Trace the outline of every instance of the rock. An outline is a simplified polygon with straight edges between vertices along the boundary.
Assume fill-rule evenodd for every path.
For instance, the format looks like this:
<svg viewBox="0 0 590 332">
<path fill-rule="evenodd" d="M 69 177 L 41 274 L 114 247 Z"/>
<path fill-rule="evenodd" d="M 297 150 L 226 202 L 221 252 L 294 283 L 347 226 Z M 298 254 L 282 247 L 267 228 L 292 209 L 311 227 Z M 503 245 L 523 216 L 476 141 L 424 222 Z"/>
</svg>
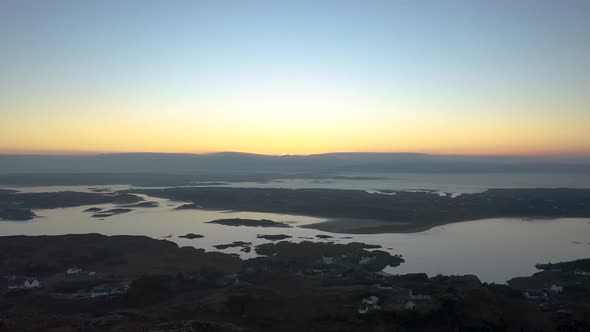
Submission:
<svg viewBox="0 0 590 332">
<path fill-rule="evenodd" d="M 333 237 L 328 235 L 324 235 L 320 234 L 321 235 L 316 235 L 316 238 L 325 239 L 333 238 Z"/>
<path fill-rule="evenodd" d="M 292 236 L 287 235 L 283 234 L 271 235 L 264 235 L 261 234 L 257 235 L 257 238 L 265 239 L 274 241 L 279 240 L 283 240 L 288 238 L 292 238 Z"/>
<path fill-rule="evenodd" d="M 233 243 L 227 244 L 214 245 L 213 247 L 214 247 L 217 249 L 226 249 L 236 247 L 249 247 L 253 244 L 251 242 L 235 241 Z"/>
<path fill-rule="evenodd" d="M 89 212 L 93 213 L 97 212 L 102 211 L 102 208 L 94 207 L 86 209 L 82 212 Z"/>
<path fill-rule="evenodd" d="M 219 224 L 229 226 L 237 226 L 258 227 L 275 227 L 290 228 L 291 226 L 287 224 L 266 219 L 257 220 L 249 219 L 234 218 L 232 219 L 224 219 L 214 220 L 207 223 Z"/>
<path fill-rule="evenodd" d="M 347 245 L 349 245 L 357 247 L 361 249 L 375 249 L 382 248 L 382 246 L 380 245 L 367 244 L 358 242 L 352 242 Z"/>
<path fill-rule="evenodd" d="M 19 221 L 24 221 L 32 219 L 36 217 L 36 214 L 32 211 L 27 209 L 5 208 L 4 209 L 0 209 L 0 220 Z"/>
<path fill-rule="evenodd" d="M 203 238 L 204 236 L 200 234 L 189 233 L 185 235 L 177 236 L 180 238 L 192 239 Z"/>
</svg>

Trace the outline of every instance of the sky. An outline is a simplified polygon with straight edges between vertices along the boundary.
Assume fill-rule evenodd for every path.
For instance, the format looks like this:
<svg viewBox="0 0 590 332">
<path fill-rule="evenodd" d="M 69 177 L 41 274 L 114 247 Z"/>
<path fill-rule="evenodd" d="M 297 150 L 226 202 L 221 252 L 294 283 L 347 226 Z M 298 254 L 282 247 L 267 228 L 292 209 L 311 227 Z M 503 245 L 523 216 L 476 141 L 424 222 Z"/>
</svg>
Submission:
<svg viewBox="0 0 590 332">
<path fill-rule="evenodd" d="M 308 154 L 332 152 L 417 152 L 443 154 L 491 154 L 590 155 L 590 0 L 484 1 L 476 0 L 354 1 L 268 1 L 246 0 L 186 1 L 158 1 L 0 0 L 0 153 L 32 153 L 65 154 L 107 152 L 192 152 L 238 151 L 266 154 Z"/>
</svg>

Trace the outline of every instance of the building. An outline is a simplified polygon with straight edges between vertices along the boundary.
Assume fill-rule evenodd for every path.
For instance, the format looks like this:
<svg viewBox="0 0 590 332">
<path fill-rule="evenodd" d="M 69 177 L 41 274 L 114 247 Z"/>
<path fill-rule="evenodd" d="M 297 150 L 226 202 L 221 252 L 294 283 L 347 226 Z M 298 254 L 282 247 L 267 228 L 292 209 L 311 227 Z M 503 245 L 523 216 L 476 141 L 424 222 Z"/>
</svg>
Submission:
<svg viewBox="0 0 590 332">
<path fill-rule="evenodd" d="M 528 290 L 530 291 L 526 291 L 522 294 L 526 297 L 525 298 L 533 300 L 539 300 L 547 298 L 547 294 L 543 291 L 535 290 Z"/>
<path fill-rule="evenodd" d="M 324 257 L 326 256 L 322 257 L 322 260 L 325 265 L 330 265 L 335 263 L 335 261 L 334 257 Z"/>
<path fill-rule="evenodd" d="M 127 286 L 120 285 L 116 284 L 118 285 L 104 285 L 98 286 L 93 288 L 90 294 L 91 298 L 118 295 L 126 293 L 129 287 Z"/>
<path fill-rule="evenodd" d="M 414 310 L 416 305 L 413 301 L 409 301 L 405 303 L 404 308 L 406 310 Z"/>
<path fill-rule="evenodd" d="M 41 284 L 38 279 L 34 278 L 26 277 L 20 277 L 12 276 L 7 278 L 8 280 L 8 286 L 7 288 L 12 290 L 17 289 L 29 289 L 40 288 Z"/>
<path fill-rule="evenodd" d="M 561 293 L 563 290 L 563 286 L 556 284 L 552 284 L 550 288 L 549 287 L 550 292 L 555 293 Z"/>
<path fill-rule="evenodd" d="M 381 309 L 382 308 L 378 305 L 379 301 L 379 298 L 375 296 L 369 296 L 368 298 L 364 298 L 361 303 L 359 307 L 358 312 L 360 314 L 366 314 L 373 311 L 377 311 Z"/>
<path fill-rule="evenodd" d="M 432 297 L 428 291 L 419 289 L 413 289 L 415 290 L 410 289 L 409 292 L 409 298 L 413 300 L 422 300 L 431 301 L 432 299 Z"/>
<path fill-rule="evenodd" d="M 361 265 L 365 265 L 370 263 L 377 259 L 376 258 L 375 256 L 364 256 L 360 258 L 359 263 Z"/>
</svg>

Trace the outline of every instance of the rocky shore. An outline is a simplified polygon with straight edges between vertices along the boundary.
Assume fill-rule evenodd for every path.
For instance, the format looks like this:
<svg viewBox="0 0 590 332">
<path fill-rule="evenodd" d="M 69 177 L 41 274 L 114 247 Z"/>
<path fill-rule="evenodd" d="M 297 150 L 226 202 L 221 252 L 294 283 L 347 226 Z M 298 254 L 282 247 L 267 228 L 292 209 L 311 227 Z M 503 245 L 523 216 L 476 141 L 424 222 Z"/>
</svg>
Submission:
<svg viewBox="0 0 590 332">
<path fill-rule="evenodd" d="M 581 331 L 590 327 L 590 308 L 584 299 L 590 292 L 590 279 L 586 261 L 557 264 L 530 277 L 512 279 L 508 285 L 482 284 L 476 276 L 428 276 L 424 274 L 392 275 L 381 272 L 384 267 L 402 264 L 403 258 L 371 247 L 363 243 L 335 244 L 306 241 L 297 244 L 288 242 L 266 243 L 252 248 L 262 256 L 244 261 L 233 255 L 178 246 L 172 242 L 137 236 L 108 236 L 88 234 L 57 236 L 22 236 L 0 237 L 0 270 L 3 274 L 0 301 L 0 331 L 312 331 L 501 331 L 506 330 Z"/>
<path fill-rule="evenodd" d="M 62 192 L 28 193 L 23 193 L 8 191 L 0 191 L 0 219 L 17 221 L 30 220 L 36 216 L 33 210 L 40 209 L 50 209 L 102 204 L 112 203 L 113 204 L 135 204 L 143 201 L 143 199 L 135 195 L 126 193 L 90 193 L 66 191 Z M 101 209 L 94 209 L 90 208 L 85 211 L 90 212 L 99 212 Z"/>
<path fill-rule="evenodd" d="M 590 189 L 492 189 L 481 193 L 454 195 L 440 195 L 427 191 L 382 191 L 387 194 L 370 193 L 362 190 L 312 189 L 231 188 L 225 187 L 177 187 L 161 189 L 135 189 L 126 192 L 142 194 L 179 201 L 192 202 L 181 207 L 183 209 L 200 209 L 263 212 L 302 215 L 326 218 L 330 221 L 304 226 L 330 232 L 366 234 L 374 233 L 417 232 L 448 223 L 481 219 L 509 217 L 525 218 L 530 217 L 556 218 L 567 217 L 590 217 Z"/>
</svg>

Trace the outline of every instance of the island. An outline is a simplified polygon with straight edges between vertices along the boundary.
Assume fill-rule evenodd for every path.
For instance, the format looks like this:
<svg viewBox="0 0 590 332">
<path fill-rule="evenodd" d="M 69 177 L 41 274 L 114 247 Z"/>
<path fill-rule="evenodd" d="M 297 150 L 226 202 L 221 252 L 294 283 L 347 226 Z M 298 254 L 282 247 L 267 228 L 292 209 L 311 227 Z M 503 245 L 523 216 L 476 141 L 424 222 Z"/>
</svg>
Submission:
<svg viewBox="0 0 590 332">
<path fill-rule="evenodd" d="M 290 228 L 291 226 L 287 224 L 270 220 L 264 219 L 259 220 L 251 219 L 232 218 L 230 219 L 220 219 L 207 222 L 208 223 L 224 225 L 229 226 L 236 226 L 257 227 L 273 227 Z"/>
<path fill-rule="evenodd" d="M 200 234 L 189 233 L 185 235 L 177 236 L 180 238 L 190 239 L 194 239 L 203 238 L 204 236 Z"/>
<path fill-rule="evenodd" d="M 83 211 L 83 212 L 92 213 L 98 212 L 102 211 L 102 208 L 94 207 L 90 207 L 92 208 L 88 208 L 84 210 Z"/>
<path fill-rule="evenodd" d="M 439 195 L 428 190 L 414 191 L 390 191 L 396 195 L 372 194 L 361 190 L 249 188 L 207 187 L 185 188 L 177 187 L 161 189 L 134 189 L 123 192 L 143 194 L 156 197 L 189 202 L 184 208 L 262 212 L 302 215 L 326 218 L 328 221 L 304 226 L 309 228 L 338 233 L 357 233 L 417 232 L 448 223 L 480 219 L 509 217 L 520 218 L 531 218 L 590 217 L 590 189 L 491 189 L 480 193 L 464 194 L 454 197 L 450 195 Z"/>
<path fill-rule="evenodd" d="M 275 234 L 271 235 L 259 234 L 258 233 L 257 238 L 259 238 L 274 241 L 282 240 L 290 238 L 292 238 L 293 237 L 288 235 L 282 234 Z"/>
</svg>

